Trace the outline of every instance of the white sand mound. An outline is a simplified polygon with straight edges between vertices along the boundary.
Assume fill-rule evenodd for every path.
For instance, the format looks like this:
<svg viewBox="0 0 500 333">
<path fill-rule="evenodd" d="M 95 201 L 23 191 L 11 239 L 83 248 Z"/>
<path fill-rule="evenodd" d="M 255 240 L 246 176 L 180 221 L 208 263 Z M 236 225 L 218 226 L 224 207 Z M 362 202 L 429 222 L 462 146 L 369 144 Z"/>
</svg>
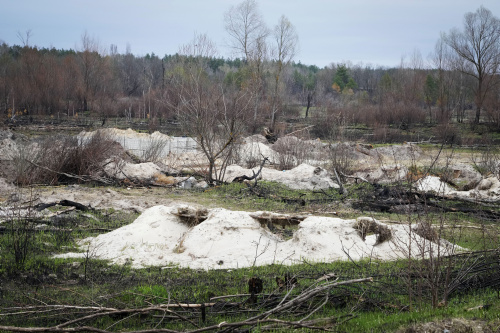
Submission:
<svg viewBox="0 0 500 333">
<path fill-rule="evenodd" d="M 316 167 L 306 164 L 301 164 L 295 168 L 287 171 L 283 171 L 267 168 L 263 168 L 260 176 L 258 178 L 269 181 L 275 181 L 283 184 L 293 189 L 302 189 L 313 190 L 333 188 L 337 188 L 340 186 L 332 180 L 330 173 L 321 167 Z M 227 167 L 224 180 L 230 182 L 236 177 L 245 175 L 251 177 L 258 172 L 259 167 L 251 169 L 246 169 L 236 165 L 232 165 Z"/>
<path fill-rule="evenodd" d="M 257 165 L 262 160 L 262 156 L 267 157 L 271 163 L 275 164 L 279 162 L 279 154 L 264 143 L 260 142 L 249 141 L 244 143 L 239 146 L 239 152 L 240 156 L 238 162 L 244 165 L 257 162 Z"/>
<path fill-rule="evenodd" d="M 416 182 L 416 189 L 420 191 L 429 192 L 434 192 L 439 195 L 446 196 L 452 198 L 454 197 L 466 199 L 482 200 L 488 202 L 495 202 L 500 200 L 500 180 L 494 176 L 483 179 L 478 183 L 476 187 L 470 190 L 456 190 L 435 176 L 428 176 Z"/>
<path fill-rule="evenodd" d="M 383 165 L 379 167 L 375 167 L 368 171 L 355 172 L 354 175 L 360 177 L 364 178 L 372 183 L 382 184 L 386 184 L 397 183 L 405 180 L 408 173 L 408 169 L 405 165 L 396 164 L 394 165 Z"/>
<path fill-rule="evenodd" d="M 178 245 L 181 238 L 189 229 L 186 225 L 180 222 L 177 217 L 171 214 L 171 208 L 163 206 L 155 206 L 147 210 L 136 219 L 133 223 L 115 230 L 109 233 L 100 235 L 94 238 L 88 238 L 81 241 L 82 250 L 89 248 L 89 253 L 97 258 L 110 259 L 115 263 L 123 264 L 132 259 L 135 267 L 140 267 L 154 265 L 162 265 L 168 262 L 166 255 L 173 253 Z"/>
<path fill-rule="evenodd" d="M 440 195 L 447 195 L 455 191 L 453 188 L 444 182 L 437 176 L 428 176 L 418 180 L 415 185 L 417 190 L 425 192 L 434 192 Z"/>
<path fill-rule="evenodd" d="M 140 181 L 144 181 L 149 180 L 153 178 L 155 174 L 159 174 L 161 172 L 161 168 L 154 163 L 151 162 L 135 164 L 122 161 L 113 162 L 107 163 L 104 169 L 105 172 L 108 176 L 119 179 L 135 179 Z"/>
<path fill-rule="evenodd" d="M 161 133 L 157 131 L 151 134 L 145 133 L 141 133 L 137 132 L 130 128 L 123 130 L 115 128 L 103 128 L 105 129 L 100 129 L 96 131 L 90 132 L 83 131 L 78 134 L 78 137 L 87 138 L 92 136 L 99 131 L 101 133 L 109 136 L 114 139 L 118 142 L 120 142 L 125 138 L 131 139 L 132 138 L 139 138 L 146 139 L 151 138 L 156 139 L 169 140 L 172 138 L 169 136 Z"/>
<path fill-rule="evenodd" d="M 450 168 L 453 173 L 453 177 L 452 182 L 457 185 L 458 190 L 468 190 L 472 189 L 478 185 L 483 178 L 481 174 L 475 169 L 473 165 L 460 163 L 451 165 Z"/>
<path fill-rule="evenodd" d="M 412 161 L 414 160 L 418 160 L 422 154 L 421 148 L 416 145 L 412 144 L 405 144 L 401 145 L 395 145 L 379 147 L 372 150 L 378 157 L 383 159 L 387 161 L 392 161 L 392 163 L 401 161 L 408 160 Z"/>
<path fill-rule="evenodd" d="M 252 266 L 255 259 L 256 251 L 260 254 L 263 254 L 259 258 L 259 265 L 272 263 L 273 252 L 276 245 L 280 243 L 280 238 L 270 232 L 268 229 L 262 228 L 260 223 L 251 217 L 247 212 L 235 211 L 230 211 L 223 209 L 215 209 L 211 211 L 207 220 L 192 228 L 184 239 L 182 251 L 192 260 L 180 264 L 192 267 L 207 268 L 220 266 L 236 268 L 237 267 L 247 267 Z"/>
<path fill-rule="evenodd" d="M 184 267 L 207 269 L 216 268 L 238 268 L 269 264 L 294 264 L 307 260 L 311 262 L 329 262 L 337 260 L 357 260 L 368 257 L 384 260 L 389 260 L 408 257 L 407 250 L 411 245 L 413 249 L 437 250 L 438 245 L 422 238 L 414 233 L 410 233 L 410 227 L 403 225 L 386 226 L 391 232 L 393 236 L 378 244 L 375 235 L 368 235 L 364 241 L 356 227 L 360 220 L 366 221 L 371 218 L 360 218 L 356 220 L 343 220 L 338 218 L 318 217 L 309 217 L 300 223 L 291 240 L 284 240 L 262 225 L 247 212 L 216 209 L 208 211 L 207 219 L 194 227 L 189 227 L 176 213 L 187 206 L 155 206 L 147 210 L 131 224 L 94 238 L 88 238 L 80 242 L 81 248 L 96 258 L 107 259 L 116 264 L 130 263 L 136 268 L 151 266 L 178 265 Z M 69 253 L 58 257 L 81 257 L 85 254 Z M 442 253 L 455 250 L 459 248 L 453 246 L 440 249 Z M 424 250 L 411 252 L 416 257 L 425 256 Z M 376 225 L 386 225 L 375 220 Z M 188 207 L 191 211 L 196 209 Z"/>
</svg>

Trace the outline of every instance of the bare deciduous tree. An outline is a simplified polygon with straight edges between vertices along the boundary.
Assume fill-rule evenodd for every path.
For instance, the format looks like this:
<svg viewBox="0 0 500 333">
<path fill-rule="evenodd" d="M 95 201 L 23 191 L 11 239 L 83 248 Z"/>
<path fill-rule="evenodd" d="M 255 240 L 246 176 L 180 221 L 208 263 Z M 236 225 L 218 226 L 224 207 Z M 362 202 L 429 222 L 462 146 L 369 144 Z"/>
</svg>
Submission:
<svg viewBox="0 0 500 333">
<path fill-rule="evenodd" d="M 457 57 L 455 63 L 455 68 L 465 74 L 474 77 L 477 84 L 475 90 L 475 102 L 476 106 L 475 123 L 479 123 L 481 111 L 484 102 L 488 94 L 495 82 L 494 78 L 498 73 L 500 65 L 500 20 L 493 15 L 491 11 L 481 6 L 475 13 L 470 12 L 464 15 L 464 30 L 453 29 L 445 38 L 446 43 L 455 51 Z"/>
<path fill-rule="evenodd" d="M 33 30 L 29 29 L 25 31 L 24 34 L 19 31 L 17 32 L 17 36 L 19 40 L 20 40 L 24 47 L 29 47 L 29 41 L 32 35 L 32 31 Z"/>
<path fill-rule="evenodd" d="M 274 131 L 277 115 L 280 109 L 281 101 L 281 91 L 282 75 L 284 68 L 288 66 L 293 59 L 297 50 L 298 37 L 295 28 L 289 20 L 283 15 L 282 15 L 278 23 L 274 28 L 273 33 L 273 38 L 275 43 L 272 52 L 274 64 L 275 65 L 273 79 L 274 77 L 271 107 L 271 119 L 270 130 Z"/>
<path fill-rule="evenodd" d="M 214 43 L 205 35 L 197 35 L 191 43 L 183 46 L 179 53 L 182 55 L 177 71 L 177 93 L 179 102 L 175 106 L 178 118 L 185 131 L 194 137 L 208 161 L 207 181 L 212 184 L 223 179 L 224 166 L 233 145 L 243 131 L 245 123 L 245 116 L 250 103 L 249 94 L 237 89 L 232 90 L 225 87 L 217 76 L 212 73 L 207 61 L 217 53 Z M 222 166 L 218 168 L 217 160 L 223 159 Z"/>
<path fill-rule="evenodd" d="M 262 75 L 264 62 L 267 56 L 267 44 L 266 40 L 269 34 L 269 31 L 262 19 L 262 15 L 259 11 L 255 0 L 246 0 L 235 7 L 231 7 L 224 15 L 224 22 L 225 28 L 231 39 L 231 46 L 236 54 L 244 56 L 250 74 L 249 79 L 249 88 L 254 100 L 253 107 L 254 111 L 253 116 L 253 132 L 257 126 L 257 120 L 263 83 Z"/>
<path fill-rule="evenodd" d="M 109 69 L 106 63 L 106 59 L 101 55 L 104 53 L 96 39 L 91 37 L 85 32 L 82 36 L 82 50 L 79 54 L 80 58 L 81 76 L 83 81 L 81 88 L 81 98 L 83 102 L 83 110 L 85 111 L 89 110 L 89 103 L 96 98 L 99 93 L 103 90 L 106 84 L 106 77 L 109 73 Z"/>
<path fill-rule="evenodd" d="M 268 30 L 257 7 L 257 2 L 254 0 L 246 0 L 236 6 L 231 7 L 224 15 L 224 23 L 225 29 L 232 39 L 232 43 L 231 47 L 238 53 L 243 55 L 247 60 L 253 58 L 254 54 L 259 48 L 259 42 L 268 35 Z"/>
</svg>

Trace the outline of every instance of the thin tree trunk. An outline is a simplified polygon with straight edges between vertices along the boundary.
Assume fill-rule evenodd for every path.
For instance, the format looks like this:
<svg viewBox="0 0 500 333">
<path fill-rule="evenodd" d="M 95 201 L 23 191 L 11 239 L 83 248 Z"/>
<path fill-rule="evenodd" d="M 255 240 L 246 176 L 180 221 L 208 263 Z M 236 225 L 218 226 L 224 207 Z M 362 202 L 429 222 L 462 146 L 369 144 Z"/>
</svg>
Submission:
<svg viewBox="0 0 500 333">
<path fill-rule="evenodd" d="M 309 110 L 312 103 L 312 97 L 313 97 L 311 92 L 308 92 L 307 99 L 307 104 L 305 117 L 307 120 L 308 116 Z"/>
</svg>

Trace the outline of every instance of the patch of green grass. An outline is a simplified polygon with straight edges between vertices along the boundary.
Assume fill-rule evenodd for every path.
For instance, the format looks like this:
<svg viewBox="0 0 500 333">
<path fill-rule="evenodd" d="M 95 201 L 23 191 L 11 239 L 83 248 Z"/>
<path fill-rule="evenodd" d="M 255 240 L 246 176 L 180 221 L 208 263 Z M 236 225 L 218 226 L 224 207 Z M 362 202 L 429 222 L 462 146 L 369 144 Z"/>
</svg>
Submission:
<svg viewBox="0 0 500 333">
<path fill-rule="evenodd" d="M 307 205 L 311 204 L 320 203 L 328 204 L 339 200 L 341 197 L 336 189 L 329 189 L 322 191 L 294 190 L 280 183 L 264 181 L 259 181 L 257 186 L 253 190 L 243 183 L 234 183 L 226 184 L 205 190 L 199 198 L 201 203 L 207 203 L 207 205 L 222 207 L 229 209 L 240 210 L 255 211 L 260 210 L 292 213 L 305 210 Z"/>
<path fill-rule="evenodd" d="M 495 289 L 486 289 L 451 297 L 445 308 L 431 308 L 428 296 L 416 303 L 409 310 L 404 281 L 399 277 L 407 266 L 406 261 L 382 262 L 367 260 L 356 262 L 343 261 L 332 263 L 307 263 L 291 266 L 273 265 L 231 270 L 218 270 L 200 271 L 175 267 L 164 269 L 153 267 L 133 271 L 124 266 L 109 266 L 105 261 L 94 261 L 92 270 L 87 279 L 68 287 L 63 280 L 65 276 L 71 276 L 82 271 L 83 267 L 73 268 L 70 260 L 56 260 L 51 268 L 45 264 L 44 269 L 56 270 L 58 278 L 51 281 L 52 288 L 40 288 L 35 285 L 6 283 L 1 286 L 5 292 L 3 300 L 4 307 L 15 304 L 35 305 L 39 302 L 91 306 L 98 304 L 105 307 L 132 308 L 148 307 L 155 304 L 206 303 L 216 296 L 248 294 L 248 278 L 257 277 L 263 279 L 263 294 L 284 296 L 286 291 L 279 292 L 275 279 L 287 273 L 297 278 L 298 284 L 288 297 L 290 299 L 314 284 L 317 279 L 327 273 L 335 272 L 341 281 L 349 279 L 372 276 L 375 282 L 335 288 L 329 294 L 329 301 L 311 318 L 330 317 L 340 317 L 354 313 L 354 318 L 337 328 L 342 332 L 389 332 L 416 323 L 452 317 L 477 318 L 484 320 L 499 320 L 500 306 Z M 230 322 L 242 320 L 265 309 L 259 304 L 265 304 L 266 296 L 260 295 L 255 305 L 246 302 L 248 296 L 234 296 L 228 299 L 218 300 L 221 311 L 209 308 L 206 323 L 201 323 L 199 311 L 186 311 L 182 314 L 202 326 L 226 321 Z M 146 329 L 159 321 L 149 317 L 145 320 L 125 319 L 124 326 L 117 325 L 114 329 L 125 328 Z M 113 324 L 124 318 L 107 317 L 90 324 L 100 327 Z M 32 325 L 54 323 L 51 318 L 32 317 L 27 321 Z M 180 321 L 166 321 L 161 327 L 172 329 L 183 327 L 187 323 Z M 15 318 L 8 319 L 5 324 L 26 325 L 26 319 L 17 322 Z M 491 306 L 488 310 L 466 310 L 484 304 Z M 285 315 L 284 319 L 295 320 L 306 315 L 297 316 Z M 37 297 L 33 299 L 29 296 L 35 289 Z M 240 303 L 236 308 L 227 304 Z M 325 300 L 323 295 L 316 302 Z"/>
</svg>

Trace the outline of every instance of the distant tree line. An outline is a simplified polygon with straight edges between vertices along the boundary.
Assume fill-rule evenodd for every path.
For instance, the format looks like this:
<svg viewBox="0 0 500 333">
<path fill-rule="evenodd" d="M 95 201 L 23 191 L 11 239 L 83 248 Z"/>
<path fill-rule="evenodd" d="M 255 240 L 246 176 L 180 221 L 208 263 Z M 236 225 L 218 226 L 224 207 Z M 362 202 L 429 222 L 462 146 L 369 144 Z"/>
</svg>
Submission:
<svg viewBox="0 0 500 333">
<path fill-rule="evenodd" d="M 207 35 L 198 35 L 175 54 L 161 57 L 152 53 L 142 57 L 132 54 L 129 47 L 123 55 L 112 45 L 106 52 L 95 39 L 83 34 L 79 50 L 61 50 L 35 47 L 23 40 L 24 46 L 0 44 L 0 110 L 3 120 L 14 122 L 21 116 L 81 117 L 90 113 L 101 117 L 104 124 L 109 117 L 142 118 L 150 122 L 175 121 L 189 118 L 192 123 L 201 113 L 218 114 L 215 118 L 228 120 L 227 110 L 234 108 L 232 115 L 245 121 L 243 132 L 254 133 L 266 127 L 275 132 L 279 131 L 279 123 L 284 120 L 306 118 L 316 126 L 315 133 L 318 137 L 330 135 L 330 124 L 361 125 L 383 128 L 393 127 L 407 129 L 421 123 L 485 122 L 500 130 L 500 21 L 487 9 L 481 7 L 475 12 L 465 14 L 463 29 L 454 28 L 438 40 L 432 57 L 425 61 L 417 50 L 394 68 L 378 67 L 368 64 L 334 63 L 323 68 L 294 62 L 298 37 L 294 27 L 285 16 L 270 30 L 263 22 L 255 1 L 247 0 L 225 12 L 224 24 L 233 46 L 233 54 L 228 58 L 221 57 Z M 467 118 L 467 110 L 475 110 L 472 117 Z"/>
</svg>

